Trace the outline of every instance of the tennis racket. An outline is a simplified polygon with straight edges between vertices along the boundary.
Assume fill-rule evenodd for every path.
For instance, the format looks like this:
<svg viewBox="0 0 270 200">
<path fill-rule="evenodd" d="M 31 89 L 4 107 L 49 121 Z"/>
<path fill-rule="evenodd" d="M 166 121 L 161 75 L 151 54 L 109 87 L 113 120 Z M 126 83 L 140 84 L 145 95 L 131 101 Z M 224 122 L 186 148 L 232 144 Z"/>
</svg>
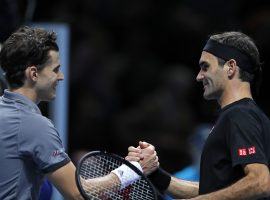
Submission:
<svg viewBox="0 0 270 200">
<path fill-rule="evenodd" d="M 155 189 L 153 185 L 143 173 L 132 164 L 121 157 L 117 155 L 109 153 L 98 151 L 94 151 L 88 153 L 80 160 L 76 170 L 76 182 L 80 192 L 85 199 L 98 200 L 157 200 L 157 194 Z M 140 177 L 136 181 L 131 183 L 123 188 L 116 175 L 112 175 L 112 171 L 123 165 L 123 164 L 134 172 Z"/>
</svg>

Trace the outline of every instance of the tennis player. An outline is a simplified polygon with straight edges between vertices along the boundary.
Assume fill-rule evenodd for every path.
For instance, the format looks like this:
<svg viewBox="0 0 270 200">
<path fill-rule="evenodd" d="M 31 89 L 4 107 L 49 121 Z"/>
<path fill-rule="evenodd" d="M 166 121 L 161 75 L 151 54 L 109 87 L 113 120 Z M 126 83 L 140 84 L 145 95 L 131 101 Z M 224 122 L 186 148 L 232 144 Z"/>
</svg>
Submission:
<svg viewBox="0 0 270 200">
<path fill-rule="evenodd" d="M 0 187 L 0 199 L 17 199 L 21 200 L 32 199 L 38 199 L 39 192 L 42 181 L 45 175 L 63 195 L 67 199 L 83 199 L 77 188 L 75 181 L 75 167 L 68 156 L 65 152 L 62 142 L 56 129 L 51 121 L 42 115 L 37 105 L 41 101 L 52 101 L 55 97 L 58 83 L 64 79 L 64 75 L 60 70 L 59 51 L 56 41 L 56 36 L 54 32 L 48 32 L 43 29 L 36 28 L 22 27 L 11 35 L 3 44 L 0 54 L 0 64 L 5 74 L 9 87 L 0 98 Z M 145 162 L 141 160 L 139 165 L 146 174 L 156 167 L 152 163 L 158 163 L 153 147 L 148 146 L 147 151 L 142 150 L 142 153 L 150 152 L 153 156 L 148 156 L 149 160 Z M 121 184 L 121 180 L 117 175 L 117 171 L 111 173 L 110 178 Z"/>
<path fill-rule="evenodd" d="M 200 171 L 200 179 L 199 183 L 182 180 L 172 177 L 160 168 L 149 176 L 153 182 L 160 190 L 165 191 L 177 198 L 190 198 L 196 200 L 249 200 L 258 199 L 262 200 L 270 199 L 270 177 L 269 173 L 270 157 L 270 121 L 253 99 L 252 92 L 259 84 L 262 72 L 258 49 L 250 37 L 240 32 L 224 32 L 224 33 L 212 35 L 207 42 L 202 52 L 199 62 L 200 70 L 197 76 L 197 80 L 203 84 L 204 93 L 203 94 L 204 98 L 208 100 L 213 99 L 217 100 L 221 108 L 219 116 L 206 142 L 201 156 Z M 129 157 L 135 157 L 139 155 L 140 150 L 133 147 L 129 147 Z"/>
</svg>

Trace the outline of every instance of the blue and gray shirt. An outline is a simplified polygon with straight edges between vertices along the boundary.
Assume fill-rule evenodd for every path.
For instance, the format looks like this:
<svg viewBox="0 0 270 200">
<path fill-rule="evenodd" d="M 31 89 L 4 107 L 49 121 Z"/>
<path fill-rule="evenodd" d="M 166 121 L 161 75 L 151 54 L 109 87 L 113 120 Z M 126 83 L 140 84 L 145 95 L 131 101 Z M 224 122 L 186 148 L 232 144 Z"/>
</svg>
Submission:
<svg viewBox="0 0 270 200">
<path fill-rule="evenodd" d="M 39 192 L 42 181 L 45 174 L 53 171 L 67 164 L 70 160 L 63 147 L 62 142 L 56 129 L 50 120 L 43 116 L 41 114 L 39 109 L 35 103 L 23 95 L 5 90 L 3 95 L 0 99 L 0 200 L 15 199 L 23 200 L 30 199 L 38 199 Z"/>
</svg>

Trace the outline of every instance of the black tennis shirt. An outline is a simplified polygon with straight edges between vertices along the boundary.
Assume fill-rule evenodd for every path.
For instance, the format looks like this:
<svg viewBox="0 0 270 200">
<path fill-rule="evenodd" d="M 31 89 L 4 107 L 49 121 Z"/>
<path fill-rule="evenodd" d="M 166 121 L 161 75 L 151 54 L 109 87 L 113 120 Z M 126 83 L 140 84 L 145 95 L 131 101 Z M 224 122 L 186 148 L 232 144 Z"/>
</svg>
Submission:
<svg viewBox="0 0 270 200">
<path fill-rule="evenodd" d="M 215 124 L 205 144 L 201 158 L 200 183 L 199 194 L 204 194 L 216 191 L 231 185 L 245 176 L 243 168 L 246 164 L 257 163 L 261 163 L 269 166 L 270 156 L 270 122 L 266 115 L 261 111 L 253 100 L 248 98 L 244 98 L 224 107 L 221 111 L 220 115 Z M 270 199 L 270 197 L 264 199 Z"/>
</svg>

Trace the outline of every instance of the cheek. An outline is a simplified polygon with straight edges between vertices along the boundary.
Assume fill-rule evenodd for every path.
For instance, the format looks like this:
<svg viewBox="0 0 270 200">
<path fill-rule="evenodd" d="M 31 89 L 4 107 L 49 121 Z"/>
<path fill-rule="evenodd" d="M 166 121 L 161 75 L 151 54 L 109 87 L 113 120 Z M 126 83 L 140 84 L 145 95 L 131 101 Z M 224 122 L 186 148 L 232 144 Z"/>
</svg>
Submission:
<svg viewBox="0 0 270 200">
<path fill-rule="evenodd" d="M 223 85 L 224 81 L 222 76 L 217 76 L 213 78 L 213 83 L 216 88 L 221 88 Z"/>
<path fill-rule="evenodd" d="M 57 75 L 53 74 L 50 76 L 49 76 L 47 80 L 48 84 L 54 84 L 57 80 Z"/>
</svg>

